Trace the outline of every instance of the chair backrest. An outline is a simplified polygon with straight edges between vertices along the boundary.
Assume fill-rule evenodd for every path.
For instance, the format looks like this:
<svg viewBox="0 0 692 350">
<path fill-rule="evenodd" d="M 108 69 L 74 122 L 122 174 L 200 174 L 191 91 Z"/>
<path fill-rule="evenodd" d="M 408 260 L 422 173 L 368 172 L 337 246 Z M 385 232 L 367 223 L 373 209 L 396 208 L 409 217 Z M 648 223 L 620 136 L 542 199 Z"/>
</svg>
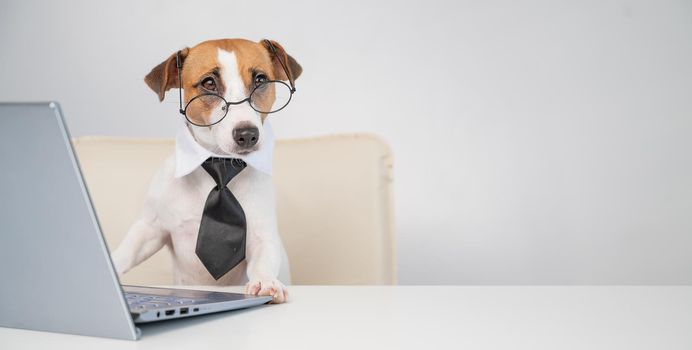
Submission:
<svg viewBox="0 0 692 350">
<path fill-rule="evenodd" d="M 377 137 L 359 134 L 277 141 L 274 162 L 274 179 L 276 186 L 279 230 L 289 258 L 292 284 L 396 284 L 396 263 L 392 200 L 392 156 L 388 147 Z M 151 178 L 174 148 L 174 141 L 169 139 L 142 139 L 99 137 L 82 137 L 74 140 L 75 149 L 107 242 L 111 249 L 115 248 L 140 213 Z M 172 283 L 170 255 L 166 248 L 126 274 L 123 283 L 145 285 L 163 285 Z"/>
</svg>

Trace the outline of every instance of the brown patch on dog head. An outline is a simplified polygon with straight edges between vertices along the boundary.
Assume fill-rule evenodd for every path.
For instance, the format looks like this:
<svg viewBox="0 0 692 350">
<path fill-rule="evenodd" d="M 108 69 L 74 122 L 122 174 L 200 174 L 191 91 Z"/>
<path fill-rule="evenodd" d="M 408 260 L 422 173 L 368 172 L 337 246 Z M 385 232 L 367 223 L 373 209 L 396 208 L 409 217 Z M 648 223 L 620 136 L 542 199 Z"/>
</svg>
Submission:
<svg viewBox="0 0 692 350">
<path fill-rule="evenodd" d="M 171 88 L 180 86 L 180 82 L 178 80 L 178 70 L 176 60 L 179 52 L 181 62 L 179 63 L 182 65 L 190 50 L 186 48 L 173 54 L 167 59 L 152 69 L 145 77 L 145 83 L 157 94 L 160 101 L 163 101 L 165 92 Z"/>
</svg>

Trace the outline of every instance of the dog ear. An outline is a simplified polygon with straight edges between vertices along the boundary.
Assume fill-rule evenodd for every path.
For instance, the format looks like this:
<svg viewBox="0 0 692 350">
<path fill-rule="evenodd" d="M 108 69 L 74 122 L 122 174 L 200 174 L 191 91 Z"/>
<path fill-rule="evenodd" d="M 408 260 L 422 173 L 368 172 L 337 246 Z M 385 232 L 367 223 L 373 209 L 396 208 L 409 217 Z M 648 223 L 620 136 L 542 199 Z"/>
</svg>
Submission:
<svg viewBox="0 0 692 350">
<path fill-rule="evenodd" d="M 172 54 L 169 58 L 152 69 L 151 72 L 146 75 L 144 79 L 145 83 L 157 94 L 160 101 L 163 101 L 165 93 L 169 89 L 180 86 L 180 82 L 178 80 L 178 70 L 176 61 L 178 53 L 180 54 L 180 65 L 182 65 L 189 52 L 189 48 L 184 48 L 184 49 Z"/>
<path fill-rule="evenodd" d="M 269 53 L 273 63 L 273 67 L 275 75 L 279 80 L 291 80 L 286 75 L 281 63 L 282 61 L 286 67 L 286 68 L 291 76 L 292 80 L 296 80 L 302 73 L 302 68 L 292 56 L 288 55 L 282 46 L 276 41 L 264 39 L 261 43 Z M 272 45 L 275 50 L 270 49 Z M 278 61 L 280 58 L 281 62 Z"/>
</svg>

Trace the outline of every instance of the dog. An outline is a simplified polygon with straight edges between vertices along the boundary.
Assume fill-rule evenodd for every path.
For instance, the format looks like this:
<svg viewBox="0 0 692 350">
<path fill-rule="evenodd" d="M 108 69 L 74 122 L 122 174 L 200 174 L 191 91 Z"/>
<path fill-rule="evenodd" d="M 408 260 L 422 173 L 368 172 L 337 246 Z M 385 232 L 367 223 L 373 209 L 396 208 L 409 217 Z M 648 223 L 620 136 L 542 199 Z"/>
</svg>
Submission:
<svg viewBox="0 0 692 350">
<path fill-rule="evenodd" d="M 245 285 L 245 293 L 256 295 L 271 295 L 274 303 L 282 303 L 288 300 L 287 287 L 279 279 L 280 270 L 287 271 L 288 266 L 282 266 L 282 260 L 287 262 L 286 254 L 277 229 L 273 181 L 262 166 L 270 168 L 273 140 L 266 113 L 259 112 L 248 102 L 230 105 L 224 118 L 210 126 L 198 126 L 182 116 L 174 154 L 170 155 L 152 180 L 141 216 L 131 227 L 111 257 L 120 277 L 164 247 L 168 247 L 172 257 L 174 283 L 189 285 Z M 181 107 L 200 94 L 218 94 L 228 101 L 241 101 L 247 98 L 258 82 L 269 80 L 295 80 L 302 74 L 302 67 L 277 42 L 265 40 L 258 42 L 241 39 L 221 39 L 202 42 L 193 47 L 180 50 L 155 67 L 145 76 L 145 82 L 162 102 L 166 91 L 182 86 L 184 96 Z M 227 185 L 244 210 L 247 222 L 245 259 L 217 281 L 211 276 L 195 253 L 196 242 L 203 210 L 207 196 L 216 183 L 192 158 L 211 154 L 244 159 L 249 165 Z M 252 156 L 261 155 L 258 167 L 253 167 Z"/>
</svg>

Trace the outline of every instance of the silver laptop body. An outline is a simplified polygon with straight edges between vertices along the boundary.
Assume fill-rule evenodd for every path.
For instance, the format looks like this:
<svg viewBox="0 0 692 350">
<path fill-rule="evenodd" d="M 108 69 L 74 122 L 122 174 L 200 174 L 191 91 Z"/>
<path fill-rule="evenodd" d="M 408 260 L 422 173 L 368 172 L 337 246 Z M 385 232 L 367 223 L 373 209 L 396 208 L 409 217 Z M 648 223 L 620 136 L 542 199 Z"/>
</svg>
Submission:
<svg viewBox="0 0 692 350">
<path fill-rule="evenodd" d="M 141 334 L 134 324 L 178 318 L 244 308 L 267 303 L 272 297 L 259 297 L 240 294 L 127 286 L 121 287 L 114 269 L 72 147 L 69 135 L 57 103 L 0 103 L 0 326 L 113 338 L 136 340 Z"/>
</svg>

